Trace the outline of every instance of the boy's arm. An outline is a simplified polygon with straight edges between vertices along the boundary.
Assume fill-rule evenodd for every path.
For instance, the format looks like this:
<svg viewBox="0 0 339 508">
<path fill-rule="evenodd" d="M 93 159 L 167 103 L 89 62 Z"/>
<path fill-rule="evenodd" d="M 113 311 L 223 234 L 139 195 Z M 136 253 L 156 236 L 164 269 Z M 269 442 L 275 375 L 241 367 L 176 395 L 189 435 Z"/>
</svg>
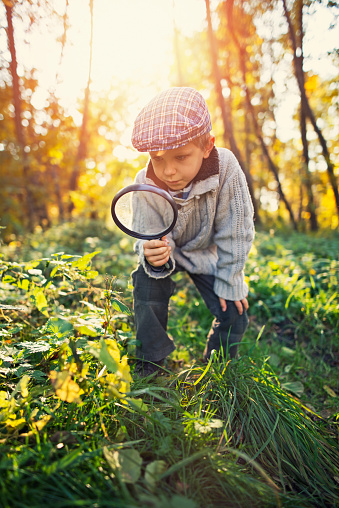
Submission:
<svg viewBox="0 0 339 508">
<path fill-rule="evenodd" d="M 227 162 L 221 158 L 221 163 L 227 164 L 227 169 L 221 182 L 214 224 L 215 228 L 214 240 L 217 246 L 218 258 L 214 289 L 223 308 L 222 300 L 231 300 L 246 308 L 247 301 L 243 302 L 247 297 L 248 288 L 245 282 L 243 271 L 254 237 L 253 208 L 245 177 L 234 155 L 227 151 Z"/>
<path fill-rule="evenodd" d="M 167 244 L 167 248 L 169 247 L 170 256 L 167 262 L 165 261 L 163 265 L 155 264 L 153 262 L 154 260 L 151 255 L 150 261 L 148 261 L 147 257 L 149 257 L 148 252 L 146 257 L 144 247 L 146 245 L 146 249 L 150 247 L 147 240 L 137 240 L 134 245 L 134 251 L 138 254 L 139 258 L 139 262 L 143 267 L 146 273 L 151 277 L 162 278 L 167 276 L 173 272 L 175 268 L 175 263 L 174 259 L 173 254 L 175 247 L 174 242 L 171 237 L 171 233 L 169 233 L 166 238 Z M 135 179 L 134 183 L 141 184 L 148 183 L 146 180 L 146 168 L 138 172 Z M 141 218 L 141 214 L 136 214 L 136 219 Z M 161 240 L 153 240 L 150 242 L 157 242 Z"/>
</svg>

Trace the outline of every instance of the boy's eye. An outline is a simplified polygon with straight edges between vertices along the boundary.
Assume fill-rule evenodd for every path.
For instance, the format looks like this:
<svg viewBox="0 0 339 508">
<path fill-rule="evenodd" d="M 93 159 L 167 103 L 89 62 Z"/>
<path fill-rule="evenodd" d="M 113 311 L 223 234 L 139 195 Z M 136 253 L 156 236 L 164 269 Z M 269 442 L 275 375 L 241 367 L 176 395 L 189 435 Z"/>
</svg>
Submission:
<svg viewBox="0 0 339 508">
<path fill-rule="evenodd" d="M 180 161 L 184 160 L 187 156 L 185 155 L 180 155 L 182 156 L 177 156 L 176 159 Z"/>
<path fill-rule="evenodd" d="M 163 159 L 160 157 L 153 157 L 152 160 L 153 162 L 157 162 L 156 163 L 161 161 Z"/>
</svg>

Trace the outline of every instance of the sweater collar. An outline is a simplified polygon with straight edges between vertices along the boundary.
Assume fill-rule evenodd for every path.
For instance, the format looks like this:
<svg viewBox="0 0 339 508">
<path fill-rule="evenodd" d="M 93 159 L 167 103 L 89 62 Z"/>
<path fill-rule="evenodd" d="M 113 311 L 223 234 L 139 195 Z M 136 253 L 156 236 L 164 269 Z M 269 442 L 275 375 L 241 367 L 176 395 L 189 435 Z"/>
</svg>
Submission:
<svg viewBox="0 0 339 508">
<path fill-rule="evenodd" d="M 194 178 L 191 183 L 195 184 L 199 182 L 204 181 L 213 176 L 219 174 L 219 157 L 218 152 L 215 146 L 214 146 L 208 158 L 204 159 L 198 173 Z M 146 178 L 151 180 L 155 185 L 167 191 L 169 190 L 166 184 L 159 179 L 155 174 L 151 160 L 149 160 L 146 170 Z"/>
</svg>

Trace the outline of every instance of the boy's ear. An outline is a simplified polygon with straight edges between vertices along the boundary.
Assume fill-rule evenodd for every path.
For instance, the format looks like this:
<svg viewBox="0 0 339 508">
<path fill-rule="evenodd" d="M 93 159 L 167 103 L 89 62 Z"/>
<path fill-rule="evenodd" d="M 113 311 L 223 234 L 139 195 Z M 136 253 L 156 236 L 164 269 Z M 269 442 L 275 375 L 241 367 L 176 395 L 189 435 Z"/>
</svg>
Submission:
<svg viewBox="0 0 339 508">
<path fill-rule="evenodd" d="M 203 158 L 208 158 L 214 146 L 215 142 L 215 136 L 212 134 L 211 133 L 209 141 L 205 149 L 204 153 Z"/>
</svg>

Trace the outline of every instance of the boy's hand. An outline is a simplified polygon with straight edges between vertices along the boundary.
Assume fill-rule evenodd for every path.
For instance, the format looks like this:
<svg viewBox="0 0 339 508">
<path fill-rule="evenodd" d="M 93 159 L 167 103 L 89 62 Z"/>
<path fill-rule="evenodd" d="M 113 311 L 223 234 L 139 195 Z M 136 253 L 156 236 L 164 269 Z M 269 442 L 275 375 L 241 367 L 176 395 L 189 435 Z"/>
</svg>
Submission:
<svg viewBox="0 0 339 508">
<path fill-rule="evenodd" d="M 243 310 L 247 311 L 249 307 L 249 305 L 246 297 L 240 301 L 234 301 L 234 302 L 239 314 L 241 315 L 243 314 Z M 227 308 L 226 300 L 220 297 L 219 298 L 219 299 L 222 311 L 225 312 Z"/>
<path fill-rule="evenodd" d="M 169 241 L 167 240 L 166 235 L 159 240 L 151 240 L 144 242 L 143 246 L 144 250 L 144 254 L 149 264 L 156 267 L 160 267 L 168 262 L 170 256 L 171 248 L 169 245 Z"/>
</svg>

